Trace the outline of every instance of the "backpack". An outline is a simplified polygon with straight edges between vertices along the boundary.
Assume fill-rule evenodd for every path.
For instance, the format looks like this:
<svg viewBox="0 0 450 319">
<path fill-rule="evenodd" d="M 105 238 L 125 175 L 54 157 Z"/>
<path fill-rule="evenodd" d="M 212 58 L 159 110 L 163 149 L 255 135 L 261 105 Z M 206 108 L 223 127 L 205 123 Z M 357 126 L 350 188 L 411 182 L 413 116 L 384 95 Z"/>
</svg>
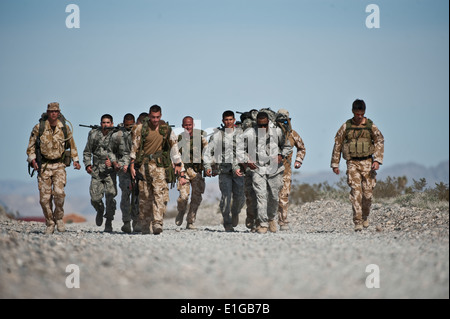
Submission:
<svg viewBox="0 0 450 319">
<path fill-rule="evenodd" d="M 268 114 L 269 120 L 282 130 L 284 135 L 288 135 L 292 129 L 291 125 L 290 120 L 286 115 L 276 112 L 269 108 L 263 108 L 258 111 L 254 109 L 248 112 L 243 112 L 241 116 L 242 127 L 244 131 L 248 128 L 256 126 L 257 118 L 257 114 L 260 112 L 264 112 Z"/>
</svg>

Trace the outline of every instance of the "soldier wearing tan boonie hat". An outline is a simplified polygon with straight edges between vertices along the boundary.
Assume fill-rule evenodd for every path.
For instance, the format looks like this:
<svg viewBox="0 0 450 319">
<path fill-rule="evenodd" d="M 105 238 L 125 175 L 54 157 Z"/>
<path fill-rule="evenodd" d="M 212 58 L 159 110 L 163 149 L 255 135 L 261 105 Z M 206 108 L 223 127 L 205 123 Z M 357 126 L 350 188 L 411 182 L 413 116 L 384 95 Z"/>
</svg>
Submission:
<svg viewBox="0 0 450 319">
<path fill-rule="evenodd" d="M 47 107 L 47 111 L 60 111 L 59 103 L 57 102 L 51 102 L 53 103 L 49 103 Z"/>
<path fill-rule="evenodd" d="M 64 213 L 64 203 L 66 195 L 64 189 L 67 181 L 63 154 L 65 154 L 66 144 L 70 145 L 69 155 L 73 161 L 74 168 L 78 170 L 80 169 L 78 154 L 73 135 L 68 125 L 60 121 L 60 112 L 59 103 L 53 102 L 48 104 L 47 109 L 47 117 L 43 117 L 38 124 L 35 125 L 31 133 L 27 150 L 28 159 L 27 160 L 31 167 L 38 172 L 38 186 L 40 199 L 39 201 L 46 220 L 46 234 L 53 234 L 56 225 L 58 232 L 65 232 L 65 226 L 63 221 Z M 67 132 L 67 139 L 64 132 L 64 124 Z M 39 138 L 40 143 L 36 143 Z M 43 126 L 41 131 L 41 122 Z"/>
</svg>

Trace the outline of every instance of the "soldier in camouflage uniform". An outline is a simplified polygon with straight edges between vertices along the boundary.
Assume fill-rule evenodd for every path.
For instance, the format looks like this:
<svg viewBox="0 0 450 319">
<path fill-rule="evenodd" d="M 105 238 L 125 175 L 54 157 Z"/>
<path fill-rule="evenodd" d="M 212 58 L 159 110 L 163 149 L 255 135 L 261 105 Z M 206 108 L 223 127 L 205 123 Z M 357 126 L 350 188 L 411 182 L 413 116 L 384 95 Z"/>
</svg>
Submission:
<svg viewBox="0 0 450 319">
<path fill-rule="evenodd" d="M 246 215 L 245 224 L 247 228 L 254 232 L 256 231 L 257 223 L 256 219 L 257 217 L 257 201 L 255 192 L 253 186 L 253 170 L 247 165 L 240 163 L 240 167 L 244 173 L 244 189 L 246 208 Z M 248 129 L 256 127 L 256 121 L 254 123 L 252 113 L 255 119 L 259 110 L 253 109 L 248 112 L 242 113 L 240 117 L 241 123 L 240 125 L 241 133 Z"/>
<path fill-rule="evenodd" d="M 256 196 L 257 218 L 258 227 L 256 231 L 262 234 L 268 231 L 275 232 L 277 228 L 275 220 L 279 193 L 282 186 L 282 180 L 284 168 L 282 161 L 286 157 L 292 152 L 292 147 L 280 128 L 271 126 L 267 112 L 259 112 L 257 116 L 257 128 L 248 129 L 242 134 L 242 138 L 247 139 L 247 145 L 237 150 L 237 157 L 233 169 L 238 177 L 243 175 L 242 168 L 235 164 L 243 163 L 253 170 L 252 177 L 252 183 Z"/>
<path fill-rule="evenodd" d="M 331 168 L 335 174 L 340 174 L 339 165 L 341 154 L 347 162 L 347 180 L 348 184 L 351 188 L 350 196 L 353 212 L 353 221 L 355 225 L 355 231 L 359 231 L 369 226 L 368 218 L 372 201 L 372 197 L 373 189 L 376 184 L 376 171 L 383 162 L 384 150 L 384 138 L 382 134 L 375 124 L 369 119 L 364 117 L 366 106 L 364 101 L 357 99 L 352 103 L 352 111 L 354 116 L 341 126 L 336 135 L 331 162 Z"/>
<path fill-rule="evenodd" d="M 132 147 L 130 155 L 131 161 L 130 169 L 133 180 L 138 174 L 143 178 L 139 182 L 139 212 L 142 234 L 150 234 L 150 223 L 155 235 L 160 234 L 163 230 L 163 221 L 169 199 L 168 181 L 171 182 L 170 169 L 175 166 L 173 173 L 177 176 L 180 175 L 180 184 L 184 185 L 186 182 L 184 174 L 184 170 L 177 144 L 177 137 L 173 131 L 167 123 L 161 120 L 162 111 L 160 106 L 154 105 L 150 108 L 148 118 L 144 119 L 142 124 L 135 126 L 132 131 Z"/>
<path fill-rule="evenodd" d="M 124 116 L 123 123 L 118 125 L 123 135 L 122 135 L 124 147 L 124 154 L 119 154 L 118 158 L 119 162 L 124 164 L 118 171 L 119 182 L 119 186 L 121 190 L 121 197 L 120 206 L 122 213 L 122 219 L 124 224 L 121 229 L 124 233 L 131 233 L 131 222 L 132 220 L 133 231 L 140 232 L 139 219 L 138 201 L 136 198 L 136 194 L 129 170 L 129 154 L 131 150 L 131 130 L 135 123 L 135 118 L 133 114 L 128 113 Z"/>
<path fill-rule="evenodd" d="M 239 221 L 239 214 L 245 202 L 244 187 L 244 180 L 242 176 L 238 176 L 233 173 L 233 164 L 235 156 L 236 144 L 236 138 L 240 131 L 235 128 L 235 124 L 236 120 L 233 111 L 227 111 L 222 114 L 222 121 L 225 127 L 216 131 L 211 137 L 207 147 L 204 153 L 204 159 L 206 174 L 208 176 L 213 176 L 212 164 L 217 164 L 219 168 L 219 186 L 221 193 L 220 208 L 223 218 L 223 224 L 226 232 L 233 232 Z"/>
<path fill-rule="evenodd" d="M 42 135 L 40 135 L 40 124 L 37 124 L 32 130 L 27 149 L 27 160 L 29 164 L 34 170 L 38 171 L 38 185 L 40 197 L 40 202 L 46 222 L 45 234 L 53 234 L 56 225 L 58 232 L 65 232 L 65 226 L 63 220 L 65 195 L 64 188 L 66 184 L 65 157 L 68 156 L 73 160 L 73 167 L 79 171 L 80 167 L 76 145 L 71 132 L 69 126 L 63 124 L 60 119 L 60 110 L 59 103 L 54 102 L 47 105 L 47 120 L 43 121 L 43 125 Z M 40 140 L 40 159 L 37 158 L 39 152 L 36 148 L 36 141 L 39 136 Z M 68 145 L 70 148 L 70 154 L 65 152 Z M 41 164 L 40 168 L 38 164 L 39 160 Z M 55 207 L 53 211 L 53 201 Z M 68 136 L 65 135 L 64 130 Z"/>
<path fill-rule="evenodd" d="M 127 156 L 123 156 L 125 149 L 121 131 L 114 130 L 113 118 L 110 114 L 106 114 L 101 117 L 101 129 L 92 129 L 89 133 L 86 145 L 83 154 L 83 160 L 87 173 L 91 175 L 90 193 L 91 203 L 97 212 L 96 219 L 97 226 L 102 226 L 104 216 L 106 219 L 104 232 L 113 232 L 112 223 L 116 208 L 116 202 L 115 197 L 117 193 L 116 171 L 125 165 Z M 103 196 L 105 196 L 105 205 L 103 202 Z"/>
<path fill-rule="evenodd" d="M 280 230 L 289 230 L 287 216 L 289 200 L 289 195 L 291 190 L 292 174 L 291 164 L 292 162 L 292 153 L 283 159 L 283 163 L 285 168 L 283 175 L 283 186 L 279 193 L 278 214 L 278 223 L 280 227 Z M 303 162 L 306 152 L 306 150 L 302 139 L 298 133 L 292 129 L 290 122 L 289 113 L 286 109 L 281 109 L 277 111 L 278 115 L 279 113 L 278 118 L 284 117 L 287 123 L 287 129 L 284 133 L 288 138 L 291 145 L 296 147 L 297 149 L 296 157 L 294 165 L 295 169 L 299 169 Z"/>
<path fill-rule="evenodd" d="M 186 229 L 196 230 L 194 224 L 197 212 L 202 200 L 202 195 L 205 190 L 205 180 L 203 176 L 203 166 L 202 155 L 203 149 L 207 146 L 206 133 L 201 130 L 194 129 L 194 119 L 190 116 L 183 117 L 182 127 L 186 130 L 178 136 L 178 144 L 185 170 L 186 183 L 182 185 L 178 182 L 179 197 L 177 200 L 177 206 L 178 214 L 175 220 L 176 226 L 181 226 L 185 214 L 187 209 L 191 186 L 192 190 L 191 201 L 189 205 L 189 211 L 187 217 L 187 222 Z"/>
</svg>

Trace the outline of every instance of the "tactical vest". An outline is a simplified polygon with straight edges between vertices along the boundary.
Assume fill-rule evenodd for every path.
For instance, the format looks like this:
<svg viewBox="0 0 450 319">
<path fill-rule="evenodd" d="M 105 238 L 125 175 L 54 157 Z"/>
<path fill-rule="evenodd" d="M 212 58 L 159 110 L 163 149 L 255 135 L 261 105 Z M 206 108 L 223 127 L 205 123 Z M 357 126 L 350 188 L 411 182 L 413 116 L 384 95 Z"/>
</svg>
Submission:
<svg viewBox="0 0 450 319">
<path fill-rule="evenodd" d="M 191 168 L 197 173 L 201 172 L 204 170 L 203 161 L 202 159 L 200 163 L 194 163 L 194 151 L 193 136 L 190 136 L 190 144 L 189 148 L 190 152 L 190 162 L 184 162 L 184 166 L 187 170 L 187 168 Z M 195 137 L 198 133 L 201 139 L 205 134 L 204 130 L 200 130 L 195 129 L 193 134 Z M 202 141 L 200 143 L 200 157 L 203 153 L 203 151 L 204 147 Z M 181 133 L 178 137 L 178 142 L 182 141 L 183 137 Z M 181 148 L 181 153 L 183 152 L 183 148 Z"/>
<path fill-rule="evenodd" d="M 157 152 L 153 154 L 144 154 L 144 146 L 147 137 L 149 133 L 149 118 L 145 117 L 142 123 L 141 136 L 141 141 L 138 153 L 136 155 L 135 165 L 138 167 L 143 164 L 147 164 L 150 160 L 154 160 L 157 166 L 165 168 L 166 176 L 166 181 L 172 184 L 176 181 L 176 177 L 174 173 L 174 170 L 170 156 L 170 137 L 172 130 L 168 123 L 161 120 L 159 123 L 159 134 L 163 136 L 162 150 Z M 147 168 L 146 166 L 146 175 L 148 175 Z"/>
<path fill-rule="evenodd" d="M 366 124 L 361 127 L 357 127 L 352 123 L 352 119 L 349 119 L 346 123 L 345 138 L 343 148 L 343 155 L 344 159 L 349 160 L 355 158 L 363 158 L 371 156 L 374 152 L 374 145 L 372 135 L 372 128 L 373 122 L 369 119 L 366 120 Z"/>
<path fill-rule="evenodd" d="M 70 146 L 67 128 L 66 124 L 66 120 L 62 113 L 60 113 L 58 117 L 58 119 L 62 124 L 63 125 L 62 129 L 64 136 L 64 150 L 65 150 L 61 155 L 60 163 L 61 162 L 65 163 L 66 166 L 70 166 L 71 161 Z M 38 136 L 37 141 L 39 140 L 39 148 L 40 146 L 40 139 L 45 129 L 45 123 L 48 119 L 48 114 L 44 112 L 39 120 L 39 132 Z"/>
</svg>

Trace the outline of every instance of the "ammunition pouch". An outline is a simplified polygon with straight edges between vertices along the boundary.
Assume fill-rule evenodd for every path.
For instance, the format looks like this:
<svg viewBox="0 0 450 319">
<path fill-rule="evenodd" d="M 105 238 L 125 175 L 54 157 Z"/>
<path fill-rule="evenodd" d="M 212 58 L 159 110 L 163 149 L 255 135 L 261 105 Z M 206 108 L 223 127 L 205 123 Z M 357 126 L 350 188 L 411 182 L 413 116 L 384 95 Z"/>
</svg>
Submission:
<svg viewBox="0 0 450 319">
<path fill-rule="evenodd" d="M 187 171 L 188 168 L 192 168 L 196 173 L 200 173 L 203 172 L 204 168 L 203 164 L 201 163 L 185 163 L 184 166 Z"/>
<path fill-rule="evenodd" d="M 69 167 L 71 163 L 72 160 L 71 155 L 71 151 L 69 150 L 65 150 L 65 152 L 63 154 L 63 161 L 66 167 Z"/>
<path fill-rule="evenodd" d="M 367 158 L 371 156 L 374 152 L 374 144 L 367 140 L 353 140 L 349 142 L 344 144 L 343 147 L 342 153 L 345 160 L 350 160 L 354 158 Z"/>
<path fill-rule="evenodd" d="M 170 158 L 169 152 L 159 151 L 153 154 L 143 156 L 142 164 L 145 164 L 146 164 L 151 161 L 155 161 L 157 167 L 162 167 L 165 169 L 166 181 L 168 183 L 174 185 L 175 181 L 176 183 L 176 178 L 174 169 Z M 141 164 L 137 164 L 140 166 Z"/>
</svg>

